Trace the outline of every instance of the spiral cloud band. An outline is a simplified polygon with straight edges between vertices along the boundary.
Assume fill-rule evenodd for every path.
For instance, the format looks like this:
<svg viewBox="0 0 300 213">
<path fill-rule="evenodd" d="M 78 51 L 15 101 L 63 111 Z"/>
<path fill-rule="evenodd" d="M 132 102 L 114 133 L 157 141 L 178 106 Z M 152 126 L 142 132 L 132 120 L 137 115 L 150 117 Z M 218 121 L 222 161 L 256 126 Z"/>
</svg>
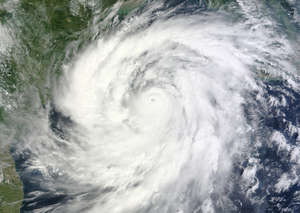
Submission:
<svg viewBox="0 0 300 213">
<path fill-rule="evenodd" d="M 114 213 L 141 212 L 177 213 L 237 211 L 232 196 L 235 184 L 232 177 L 235 162 L 246 156 L 254 142 L 252 135 L 255 124 L 247 120 L 244 106 L 249 103 L 246 99 L 250 94 L 257 93 L 257 99 L 262 98 L 263 90 L 253 69 L 274 63 L 283 69 L 292 69 L 293 65 L 284 59 L 293 51 L 284 38 L 279 35 L 266 39 L 266 35 L 272 34 L 273 26 L 267 19 L 261 21 L 270 27 L 262 28 L 256 16 L 250 16 L 251 4 L 241 1 L 240 6 L 244 11 L 244 17 L 248 24 L 234 22 L 227 13 L 174 14 L 170 11 L 164 15 L 152 9 L 125 21 L 117 30 L 99 38 L 64 67 L 64 75 L 56 88 L 52 115 L 35 122 L 31 135 L 26 138 L 25 147 L 35 154 L 28 161 L 27 171 L 39 170 L 44 180 L 40 187 L 61 197 L 61 202 L 48 206 L 56 212 L 107 212 Z M 250 196 L 258 180 L 255 175 L 257 167 L 251 165 L 241 174 L 245 185 L 252 184 L 253 188 L 245 191 L 245 196 Z M 41 192 L 33 191 L 32 197 L 41 196 Z M 278 44 L 276 48 L 270 44 L 276 40 Z M 251 162 L 258 160 L 248 156 Z M 282 72 L 283 78 L 290 75 Z M 52 129 L 59 129 L 58 133 Z"/>
</svg>

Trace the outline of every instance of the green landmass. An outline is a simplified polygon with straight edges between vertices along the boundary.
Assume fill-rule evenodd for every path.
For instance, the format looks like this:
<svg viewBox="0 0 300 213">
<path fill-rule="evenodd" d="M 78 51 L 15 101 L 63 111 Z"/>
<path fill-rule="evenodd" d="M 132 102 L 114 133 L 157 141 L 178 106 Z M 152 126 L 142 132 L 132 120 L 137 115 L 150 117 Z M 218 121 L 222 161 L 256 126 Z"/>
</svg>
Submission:
<svg viewBox="0 0 300 213">
<path fill-rule="evenodd" d="M 15 164 L 13 159 L 8 151 L 2 151 L 0 154 L 0 160 L 1 158 L 0 167 L 0 213 L 15 213 L 20 212 L 20 209 L 22 205 L 23 197 L 23 186 L 21 181 L 16 171 Z"/>
<path fill-rule="evenodd" d="M 124 2 L 123 3 L 120 7 L 117 14 L 118 14 L 120 20 L 122 20 L 131 12 L 135 9 L 143 6 L 145 2 L 144 0 L 128 0 Z"/>
</svg>

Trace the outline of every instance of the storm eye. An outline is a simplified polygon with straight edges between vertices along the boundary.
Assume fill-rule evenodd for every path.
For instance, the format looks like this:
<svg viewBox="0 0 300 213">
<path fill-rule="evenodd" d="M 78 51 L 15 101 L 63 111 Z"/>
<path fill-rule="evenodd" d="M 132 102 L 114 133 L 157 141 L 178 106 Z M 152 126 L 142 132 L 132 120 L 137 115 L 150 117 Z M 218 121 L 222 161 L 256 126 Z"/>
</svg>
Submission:
<svg viewBox="0 0 300 213">
<path fill-rule="evenodd" d="M 152 96 L 152 97 L 149 98 L 150 103 L 151 102 L 155 102 L 156 100 L 156 98 Z"/>
</svg>

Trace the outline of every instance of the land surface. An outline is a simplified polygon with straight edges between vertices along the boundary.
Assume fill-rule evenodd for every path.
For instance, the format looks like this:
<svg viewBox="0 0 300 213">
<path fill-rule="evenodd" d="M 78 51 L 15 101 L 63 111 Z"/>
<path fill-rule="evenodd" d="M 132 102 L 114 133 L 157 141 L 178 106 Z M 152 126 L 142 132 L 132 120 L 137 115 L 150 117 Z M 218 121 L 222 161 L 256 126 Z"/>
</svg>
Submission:
<svg viewBox="0 0 300 213">
<path fill-rule="evenodd" d="M 6 148 L 6 151 L 1 150 L 0 155 L 0 160 L 1 158 L 0 165 L 0 213 L 15 213 L 20 212 L 21 204 L 22 206 L 23 194 L 23 186 L 18 174 L 17 174 L 14 161 L 11 156 L 8 150 Z"/>
</svg>

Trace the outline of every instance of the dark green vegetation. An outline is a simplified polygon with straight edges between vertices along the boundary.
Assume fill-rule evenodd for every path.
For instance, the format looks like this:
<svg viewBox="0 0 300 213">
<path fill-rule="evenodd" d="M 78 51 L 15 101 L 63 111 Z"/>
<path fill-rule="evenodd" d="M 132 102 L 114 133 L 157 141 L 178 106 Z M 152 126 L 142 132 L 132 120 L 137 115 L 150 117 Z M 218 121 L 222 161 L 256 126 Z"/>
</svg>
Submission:
<svg viewBox="0 0 300 213">
<path fill-rule="evenodd" d="M 60 76 L 62 64 L 66 62 L 72 58 L 74 52 L 76 53 L 81 48 L 95 37 L 95 33 L 91 29 L 91 23 L 96 16 L 100 17 L 107 13 L 106 11 L 117 1 L 115 0 L 94 1 L 94 4 L 84 3 L 79 3 L 79 1 L 61 0 L 22 0 L 14 6 L 17 7 L 11 12 L 7 12 L 10 10 L 0 6 L 0 20 L 7 25 L 11 32 L 14 41 L 19 41 L 10 49 L 9 54 L 0 56 L 0 77 L 1 87 L 10 93 L 24 93 L 31 87 L 38 90 L 40 100 L 44 107 L 49 100 L 50 86 L 52 80 Z M 117 15 L 122 19 L 130 12 L 141 4 L 145 0 L 130 0 L 124 2 Z"/>
<path fill-rule="evenodd" d="M 0 213 L 15 213 L 20 211 L 20 208 L 22 204 L 23 196 L 23 187 L 15 168 L 14 162 L 9 153 L 7 152 L 1 152 L 0 155 L 1 162 L 0 167 L 1 171 L 0 172 Z M 2 179 L 3 176 L 3 181 Z"/>
<path fill-rule="evenodd" d="M 13 15 L 5 10 L 1 9 L 0 10 L 0 22 L 1 24 L 5 24 L 7 20 L 11 18 L 12 16 Z"/>
<path fill-rule="evenodd" d="M 58 73 L 65 56 L 67 45 L 71 42 L 77 40 L 80 35 L 80 31 L 86 29 L 92 14 L 92 8 L 79 4 L 75 11 L 72 12 L 69 6 L 70 1 L 62 0 L 58 1 L 54 0 L 39 1 L 35 0 L 22 0 L 13 14 L 14 18 L 10 20 L 8 24 L 11 29 L 19 29 L 13 32 L 14 38 L 19 42 L 11 50 L 11 54 L 7 55 L 0 66 L 1 70 L 1 80 L 5 83 L 3 88 L 10 92 L 21 91 L 28 89 L 28 85 L 32 85 L 39 90 L 42 103 L 46 104 L 48 86 L 47 84 L 51 73 Z"/>
<path fill-rule="evenodd" d="M 143 0 L 128 0 L 123 3 L 118 11 L 119 19 L 122 20 L 133 10 L 136 8 L 140 7 L 146 2 Z"/>
<path fill-rule="evenodd" d="M 4 108 L 2 107 L 0 107 L 0 122 L 3 122 L 4 120 Z"/>
</svg>

